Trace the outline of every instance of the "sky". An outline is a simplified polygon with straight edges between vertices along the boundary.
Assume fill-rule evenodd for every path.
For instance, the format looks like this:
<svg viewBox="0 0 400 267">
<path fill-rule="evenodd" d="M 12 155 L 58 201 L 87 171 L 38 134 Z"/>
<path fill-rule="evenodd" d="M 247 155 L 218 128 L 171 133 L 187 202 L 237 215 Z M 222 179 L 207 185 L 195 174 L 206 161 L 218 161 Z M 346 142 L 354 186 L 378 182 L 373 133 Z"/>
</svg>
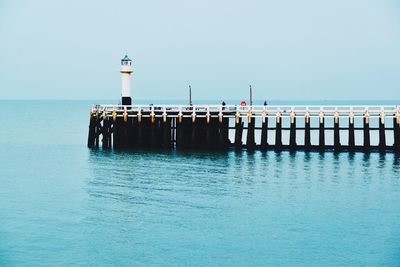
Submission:
<svg viewBox="0 0 400 267">
<path fill-rule="evenodd" d="M 291 100 L 386 100 L 400 99 L 400 4 L 398 0 L 279 0 L 214 1 L 164 0 L 77 1 L 45 0 L 28 1 L 16 0 L 0 0 L 0 99 L 116 99 L 121 95 L 120 60 L 126 52 L 133 59 L 132 94 L 133 99 L 144 100 L 148 99 L 161 100 L 187 99 L 188 85 L 192 86 L 193 100 L 242 99 L 248 96 L 248 86 L 252 84 L 254 99 Z"/>
</svg>

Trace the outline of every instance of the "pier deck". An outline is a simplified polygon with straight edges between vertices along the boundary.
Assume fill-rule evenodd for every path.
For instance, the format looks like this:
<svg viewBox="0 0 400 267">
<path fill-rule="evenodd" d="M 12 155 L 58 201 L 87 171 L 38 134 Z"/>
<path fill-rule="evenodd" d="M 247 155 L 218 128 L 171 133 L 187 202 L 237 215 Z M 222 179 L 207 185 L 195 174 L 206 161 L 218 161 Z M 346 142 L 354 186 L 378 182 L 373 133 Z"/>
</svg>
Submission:
<svg viewBox="0 0 400 267">
<path fill-rule="evenodd" d="M 313 105 L 255 105 L 251 106 L 217 105 L 95 105 L 91 108 L 88 142 L 88 147 L 92 148 L 99 147 L 101 135 L 102 148 L 129 149 L 158 148 L 169 149 L 226 149 L 232 147 L 239 149 L 312 150 L 361 151 L 371 151 L 375 150 L 400 152 L 400 106 L 332 105 L 317 106 Z M 372 134 L 377 132 L 376 136 Z"/>
</svg>

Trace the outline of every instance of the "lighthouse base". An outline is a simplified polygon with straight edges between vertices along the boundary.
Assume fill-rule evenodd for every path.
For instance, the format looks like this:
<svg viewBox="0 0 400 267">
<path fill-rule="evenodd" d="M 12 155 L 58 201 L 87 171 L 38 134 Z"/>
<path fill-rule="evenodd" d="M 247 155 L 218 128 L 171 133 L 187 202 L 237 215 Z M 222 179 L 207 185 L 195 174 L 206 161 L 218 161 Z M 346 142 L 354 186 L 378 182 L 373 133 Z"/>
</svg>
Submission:
<svg viewBox="0 0 400 267">
<path fill-rule="evenodd" d="M 122 105 L 131 105 L 132 104 L 132 100 L 131 97 L 122 97 Z"/>
</svg>

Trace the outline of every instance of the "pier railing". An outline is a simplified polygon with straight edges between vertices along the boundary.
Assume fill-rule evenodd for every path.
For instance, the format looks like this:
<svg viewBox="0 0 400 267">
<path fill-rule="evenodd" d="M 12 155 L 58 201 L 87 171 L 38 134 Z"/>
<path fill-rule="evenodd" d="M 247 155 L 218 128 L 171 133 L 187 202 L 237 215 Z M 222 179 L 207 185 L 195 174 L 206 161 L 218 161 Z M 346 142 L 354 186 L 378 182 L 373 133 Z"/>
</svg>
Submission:
<svg viewBox="0 0 400 267">
<path fill-rule="evenodd" d="M 93 114 L 97 112 L 108 116 L 112 116 L 113 112 L 117 112 L 117 116 L 122 116 L 125 111 L 128 117 L 136 117 L 141 115 L 144 117 L 149 117 L 153 115 L 157 117 L 161 117 L 166 114 L 169 117 L 176 117 L 180 116 L 189 117 L 196 116 L 201 117 L 205 117 L 209 112 L 211 117 L 220 115 L 232 118 L 237 116 L 246 117 L 250 115 L 256 117 L 267 117 L 288 116 L 303 117 L 307 115 L 310 117 L 333 116 L 345 116 L 363 117 L 366 115 L 370 117 L 379 117 L 384 116 L 389 117 L 396 117 L 400 112 L 400 106 L 388 105 L 383 106 L 379 105 L 326 105 L 322 106 L 316 105 L 298 105 L 294 106 L 290 105 L 255 105 L 251 106 L 229 105 L 139 105 L 93 105 L 91 110 Z"/>
<path fill-rule="evenodd" d="M 194 149 L 224 149 L 231 147 L 252 149 L 257 148 L 263 149 L 320 150 L 332 149 L 337 150 L 363 150 L 400 151 L 400 106 L 390 105 L 265 105 L 242 106 L 237 105 L 93 105 L 91 110 L 88 147 L 99 147 L 99 137 L 102 136 L 103 147 L 127 149 L 140 148 L 168 148 L 172 147 Z M 370 134 L 378 130 L 377 145 L 372 144 L 373 139 Z M 318 131 L 317 142 L 312 142 L 312 133 Z M 289 133 L 289 140 L 283 140 L 283 133 Z M 393 142 L 387 140 L 386 136 L 393 136 Z M 361 137 L 355 134 L 362 130 L 362 139 Z M 346 136 L 345 142 L 341 136 Z M 331 145 L 327 139 L 332 139 Z"/>
</svg>

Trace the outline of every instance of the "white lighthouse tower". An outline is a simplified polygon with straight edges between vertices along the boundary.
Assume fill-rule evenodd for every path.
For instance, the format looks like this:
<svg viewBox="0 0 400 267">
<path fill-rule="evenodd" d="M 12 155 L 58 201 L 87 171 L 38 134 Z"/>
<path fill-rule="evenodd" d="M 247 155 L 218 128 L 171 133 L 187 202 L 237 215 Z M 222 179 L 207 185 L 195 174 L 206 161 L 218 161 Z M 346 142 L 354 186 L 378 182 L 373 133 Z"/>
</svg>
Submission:
<svg viewBox="0 0 400 267">
<path fill-rule="evenodd" d="M 122 79 L 122 105 L 130 105 L 132 104 L 131 91 L 131 84 L 130 86 L 131 80 L 131 73 L 133 72 L 131 63 L 132 63 L 131 59 L 126 55 L 121 60 L 121 69 L 120 71 Z"/>
</svg>

